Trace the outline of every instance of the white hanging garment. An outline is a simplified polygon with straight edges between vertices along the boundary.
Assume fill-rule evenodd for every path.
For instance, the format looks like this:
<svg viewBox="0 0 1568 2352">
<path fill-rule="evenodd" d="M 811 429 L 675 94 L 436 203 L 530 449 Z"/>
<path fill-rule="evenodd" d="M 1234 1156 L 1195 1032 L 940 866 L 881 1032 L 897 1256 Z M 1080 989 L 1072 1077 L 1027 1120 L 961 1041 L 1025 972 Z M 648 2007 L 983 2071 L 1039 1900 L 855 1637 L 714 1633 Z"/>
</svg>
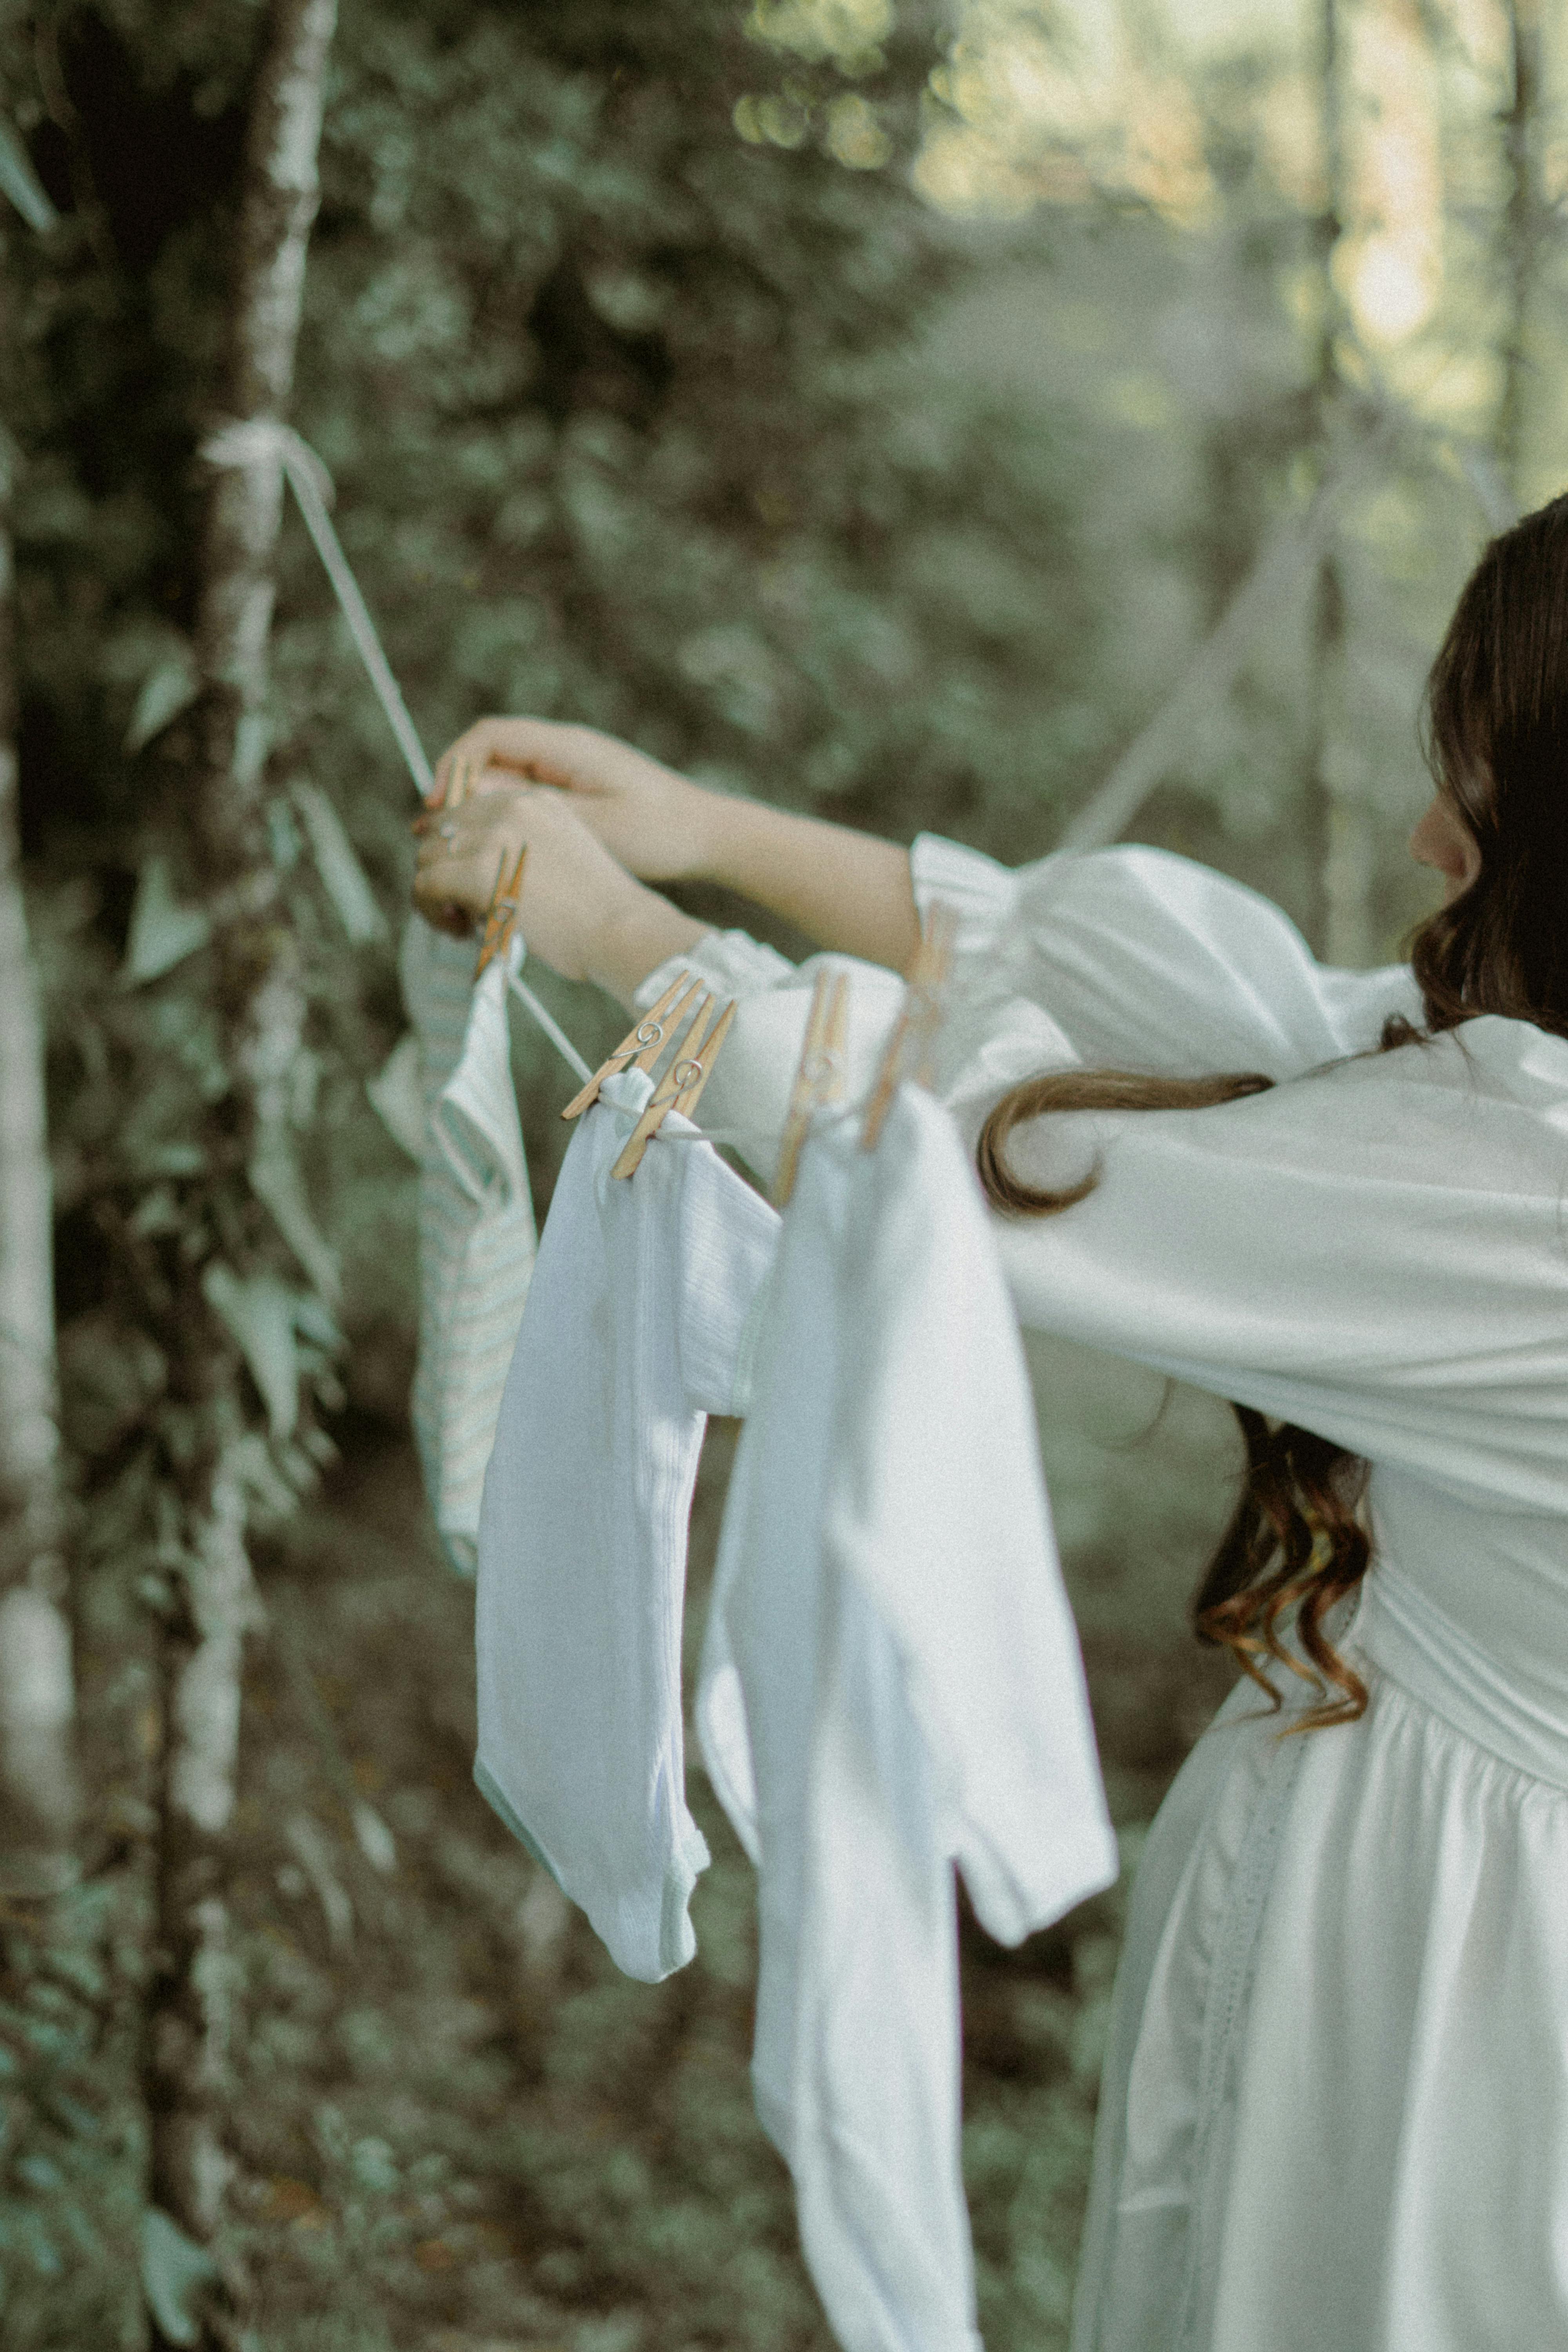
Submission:
<svg viewBox="0 0 1568 2352">
<path fill-rule="evenodd" d="M 477 1623 L 479 1743 L 475 1780 L 496 1809 L 584 1911 L 622 1969 L 651 1982 L 686 1963 L 696 1948 L 687 1905 L 709 1851 L 686 1805 L 680 1661 L 688 1518 L 707 1412 L 734 1411 L 742 1333 L 776 1244 L 776 1215 L 673 1111 L 631 1181 L 612 1180 L 610 1170 L 653 1088 L 647 1074 L 634 1070 L 611 1077 L 579 1124 L 557 1182 L 503 1400 L 481 1516 Z"/>
<path fill-rule="evenodd" d="M 1367 1456 L 1374 1553 L 1346 1645 L 1371 1695 L 1359 1721 L 1281 1742 L 1245 1685 L 1192 1753 L 1152 1826 L 1134 1890 L 1103 2082 L 1072 2344 L 1085 2352 L 1500 2352 L 1568 2342 L 1568 1044 L 1525 1023 L 1487 1016 L 1426 1044 L 1373 1053 L 1387 1014 L 1421 1011 L 1408 967 L 1360 975 L 1319 967 L 1284 915 L 1223 877 L 1145 849 L 1052 858 L 1012 875 L 951 843 L 915 846 L 916 893 L 968 898 L 940 1076 L 967 1140 L 1006 1083 L 1057 1061 L 1178 1072 L 1259 1068 L 1285 1084 L 1214 1110 L 1058 1117 L 1016 1131 L 1010 1155 L 1026 1180 L 1060 1183 L 1100 1161 L 1099 1189 L 1060 1218 L 997 1225 L 1008 1284 L 1024 1322 L 1109 1349 L 1306 1426 Z M 804 1030 L 808 984 L 774 979 L 739 1015 L 706 1103 L 765 1154 L 779 1071 Z M 1030 1056 L 1030 1038 L 1057 1022 L 1058 1051 Z"/>
<path fill-rule="evenodd" d="M 420 1326 L 412 1417 L 426 1487 L 440 1540 L 453 1567 L 467 1577 L 475 1573 L 482 1488 L 503 1388 L 534 1265 L 536 1229 L 510 1064 L 506 997 L 510 960 L 498 957 L 476 984 L 474 944 L 451 940 L 416 917 L 405 928 L 399 961 L 404 997 L 418 1039 L 425 1129 L 419 1191 Z"/>
<path fill-rule="evenodd" d="M 794 2170 L 805 2252 L 837 2335 L 848 2352 L 942 2352 L 975 2343 L 972 2262 L 959 2166 L 959 2036 L 954 1862 L 990 1931 L 1013 1943 L 1115 1876 L 1116 1850 L 1105 1811 L 1078 1649 L 1051 1538 L 1022 1350 L 976 1185 L 946 1115 L 908 1087 L 896 1096 L 875 1154 L 859 1151 L 857 1121 L 828 1125 L 807 1144 L 768 1297 L 751 1409 L 732 1476 L 705 1651 L 698 1716 L 711 1779 L 760 1872 L 761 1964 L 753 2075 L 760 2116 Z"/>
</svg>

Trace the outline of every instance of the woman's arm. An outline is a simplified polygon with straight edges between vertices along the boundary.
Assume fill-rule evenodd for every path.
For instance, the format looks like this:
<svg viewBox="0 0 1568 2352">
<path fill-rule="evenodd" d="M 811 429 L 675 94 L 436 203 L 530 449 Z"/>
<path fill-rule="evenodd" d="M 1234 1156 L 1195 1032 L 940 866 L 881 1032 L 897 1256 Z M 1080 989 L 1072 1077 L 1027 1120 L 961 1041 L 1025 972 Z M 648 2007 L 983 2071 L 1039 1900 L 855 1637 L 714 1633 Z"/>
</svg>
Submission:
<svg viewBox="0 0 1568 2352">
<path fill-rule="evenodd" d="M 823 948 L 905 971 L 921 939 L 907 852 L 897 845 L 842 826 L 778 810 L 765 804 L 710 793 L 702 878 L 721 883 L 791 921 Z"/>
<path fill-rule="evenodd" d="M 437 807 L 501 787 L 521 774 L 570 794 L 584 823 L 628 872 L 647 881 L 706 880 L 724 885 L 788 919 L 825 948 L 904 971 L 920 937 L 907 851 L 868 835 L 702 788 L 631 747 L 589 729 L 537 719 L 494 718 L 479 721 L 452 745 L 437 767 Z"/>
</svg>

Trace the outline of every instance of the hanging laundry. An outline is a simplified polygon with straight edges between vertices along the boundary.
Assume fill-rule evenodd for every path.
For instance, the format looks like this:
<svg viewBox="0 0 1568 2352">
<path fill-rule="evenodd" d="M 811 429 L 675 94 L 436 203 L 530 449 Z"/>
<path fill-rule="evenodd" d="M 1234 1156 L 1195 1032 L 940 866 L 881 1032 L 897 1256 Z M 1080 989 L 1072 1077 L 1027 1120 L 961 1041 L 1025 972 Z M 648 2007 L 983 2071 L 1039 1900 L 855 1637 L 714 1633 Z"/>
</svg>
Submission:
<svg viewBox="0 0 1568 2352">
<path fill-rule="evenodd" d="M 979 1192 L 950 1119 L 921 1093 L 900 1089 L 874 1154 L 859 1150 L 858 1118 L 823 1124 L 806 1147 L 767 1296 L 752 1408 L 732 1476 L 703 1663 L 698 1719 L 711 1780 L 760 1874 L 761 1965 L 752 2074 L 760 2116 L 794 2171 L 805 2254 L 846 2352 L 943 2352 L 976 2345 L 972 2260 L 959 2163 L 960 2066 L 954 1864 L 989 1931 L 1012 1944 L 1115 1877 L 1117 1851 L 1105 1809 L 1079 1656 L 1052 1537 L 1021 1343 Z"/>
<path fill-rule="evenodd" d="M 537 1234 L 510 1065 L 506 992 L 521 941 L 474 982 L 475 945 L 451 940 L 416 917 L 406 927 L 399 960 L 404 997 L 418 1039 L 425 1126 L 419 1194 L 420 1332 L 412 1417 L 427 1496 L 446 1556 L 458 1573 L 472 1577 L 477 1564 L 481 1493 L 503 1389 L 534 1264 Z"/>
<path fill-rule="evenodd" d="M 687 1905 L 709 1850 L 685 1803 L 680 1652 L 688 1517 L 707 1412 L 733 1411 L 748 1318 L 773 1255 L 779 1220 L 675 1111 L 628 1182 L 609 1172 L 654 1091 L 651 1076 L 636 1068 L 609 1077 L 578 1127 L 557 1183 L 505 1393 L 483 1500 L 478 1600 L 479 1786 L 500 1815 L 582 1909 L 626 1973 L 656 1981 L 688 1961 L 696 1948 Z"/>
</svg>

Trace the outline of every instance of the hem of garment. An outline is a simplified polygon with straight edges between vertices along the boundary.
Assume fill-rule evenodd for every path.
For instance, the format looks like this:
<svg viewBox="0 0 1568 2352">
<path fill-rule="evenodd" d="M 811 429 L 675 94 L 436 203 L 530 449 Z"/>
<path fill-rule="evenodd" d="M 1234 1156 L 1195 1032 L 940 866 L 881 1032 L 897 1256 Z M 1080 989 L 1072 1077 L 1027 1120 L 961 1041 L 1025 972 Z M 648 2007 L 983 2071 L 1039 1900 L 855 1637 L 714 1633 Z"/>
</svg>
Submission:
<svg viewBox="0 0 1568 2352">
<path fill-rule="evenodd" d="M 626 1906 L 620 1906 L 613 1922 L 569 1885 L 535 1835 L 529 1830 L 489 1769 L 477 1759 L 472 1775 L 475 1785 L 504 1825 L 573 1905 L 584 1912 L 620 1972 L 639 1982 L 660 1982 L 689 1962 L 698 1948 L 688 1906 L 699 1876 L 710 1859 L 705 1841 L 693 1824 L 694 1842 L 688 1841 L 667 1865 L 661 1887 L 656 1957 L 651 1967 L 628 1967 L 616 1948 L 626 1948 L 617 1931 L 626 1919 Z"/>
</svg>

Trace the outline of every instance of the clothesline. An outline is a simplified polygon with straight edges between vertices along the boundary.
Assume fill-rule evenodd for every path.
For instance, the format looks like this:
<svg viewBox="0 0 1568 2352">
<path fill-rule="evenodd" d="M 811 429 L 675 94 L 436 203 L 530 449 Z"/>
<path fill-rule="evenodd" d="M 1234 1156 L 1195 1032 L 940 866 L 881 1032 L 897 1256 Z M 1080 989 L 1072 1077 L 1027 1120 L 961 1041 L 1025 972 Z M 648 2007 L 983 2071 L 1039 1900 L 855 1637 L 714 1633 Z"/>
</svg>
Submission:
<svg viewBox="0 0 1568 2352">
<path fill-rule="evenodd" d="M 323 461 L 297 431 L 276 417 L 259 416 L 219 426 L 202 445 L 199 454 L 207 463 L 221 468 L 240 468 L 274 459 L 280 465 L 333 590 L 363 665 L 421 799 L 428 802 L 436 789 L 436 779 L 368 608 L 331 519 L 330 507 L 336 491 Z M 543 1004 L 516 971 L 508 971 L 509 987 L 581 1081 L 590 1077 L 590 1068 Z"/>
</svg>

